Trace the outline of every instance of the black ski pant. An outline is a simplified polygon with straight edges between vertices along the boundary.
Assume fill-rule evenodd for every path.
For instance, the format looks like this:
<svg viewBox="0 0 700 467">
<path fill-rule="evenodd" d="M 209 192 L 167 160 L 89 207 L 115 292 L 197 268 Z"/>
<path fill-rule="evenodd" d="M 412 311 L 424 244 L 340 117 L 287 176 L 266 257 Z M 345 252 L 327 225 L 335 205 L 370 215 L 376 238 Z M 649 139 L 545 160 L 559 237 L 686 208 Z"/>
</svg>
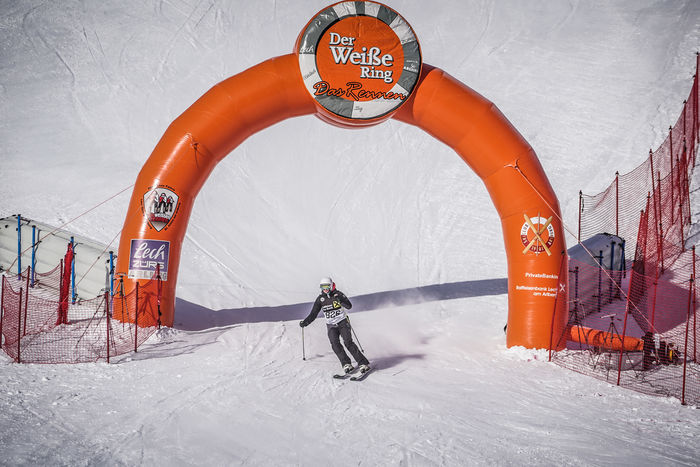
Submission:
<svg viewBox="0 0 700 467">
<path fill-rule="evenodd" d="M 346 352 L 343 346 L 340 342 L 340 337 L 342 337 L 345 346 L 359 365 L 369 365 L 369 362 L 359 349 L 352 339 L 351 326 L 348 319 L 347 318 L 335 325 L 327 325 L 329 341 L 334 352 L 340 360 L 341 365 L 351 364 L 351 361 Z"/>
</svg>

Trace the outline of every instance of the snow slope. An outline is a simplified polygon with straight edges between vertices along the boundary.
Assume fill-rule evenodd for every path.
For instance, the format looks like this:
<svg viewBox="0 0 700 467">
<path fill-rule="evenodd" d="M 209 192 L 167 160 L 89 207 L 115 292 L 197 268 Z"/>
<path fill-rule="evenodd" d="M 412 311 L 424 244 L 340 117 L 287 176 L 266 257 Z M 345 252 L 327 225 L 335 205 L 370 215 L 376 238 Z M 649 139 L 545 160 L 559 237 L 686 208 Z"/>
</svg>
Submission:
<svg viewBox="0 0 700 467">
<path fill-rule="evenodd" d="M 696 411 L 675 401 L 640 395 L 552 366 L 541 351 L 505 348 L 505 261 L 498 218 L 480 181 L 453 152 L 417 129 L 392 121 L 361 131 L 333 128 L 311 116 L 286 121 L 249 138 L 216 168 L 196 201 L 182 253 L 175 329 L 163 330 L 139 352 L 110 365 L 43 366 L 0 364 L 0 464 L 117 465 L 698 465 L 700 424 Z M 215 83 L 271 57 L 289 53 L 301 29 L 326 1 L 160 1 L 44 2 L 20 0 L 0 3 L 0 216 L 17 213 L 55 225 L 71 220 L 128 187 L 170 122 Z M 559 197 L 567 224 L 575 227 L 578 190 L 594 194 L 609 185 L 615 171 L 628 172 L 662 141 L 689 91 L 700 38 L 700 3 L 693 1 L 529 1 L 443 0 L 427 9 L 424 0 L 386 1 L 409 21 L 420 39 L 425 62 L 442 68 L 494 102 L 534 147 Z M 301 359 L 301 334 L 297 324 L 317 292 L 317 279 L 329 273 L 356 304 L 352 320 L 367 355 L 380 369 L 361 384 L 329 379 L 338 366 L 319 321 L 305 330 L 306 362 Z M 72 230 L 108 244 L 118 238 L 130 190 L 71 222 Z M 336 171 L 334 180 L 316 175 Z"/>
</svg>

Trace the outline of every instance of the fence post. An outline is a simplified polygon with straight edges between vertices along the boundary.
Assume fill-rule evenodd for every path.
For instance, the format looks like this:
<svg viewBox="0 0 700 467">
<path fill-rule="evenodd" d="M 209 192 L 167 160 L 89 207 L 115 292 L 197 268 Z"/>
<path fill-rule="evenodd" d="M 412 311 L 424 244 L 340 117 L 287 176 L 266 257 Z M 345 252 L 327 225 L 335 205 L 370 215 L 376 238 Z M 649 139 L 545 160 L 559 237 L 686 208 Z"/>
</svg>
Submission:
<svg viewBox="0 0 700 467">
<path fill-rule="evenodd" d="M 599 249 L 599 256 L 597 257 L 598 261 L 598 283 L 597 306 L 597 312 L 599 313 L 601 310 L 601 306 L 602 284 L 602 279 L 603 257 L 603 251 Z"/>
<path fill-rule="evenodd" d="M 581 241 L 581 221 L 583 206 L 583 201 L 582 192 L 580 189 L 579 194 L 579 203 L 578 224 L 578 237 L 577 239 L 579 244 Z"/>
<path fill-rule="evenodd" d="M 655 314 L 657 298 L 658 287 L 659 277 L 659 265 L 657 262 L 655 269 L 654 289 L 653 293 L 652 310 L 651 323 L 652 331 L 656 330 L 655 329 Z"/>
<path fill-rule="evenodd" d="M 0 349 L 4 348 L 3 347 L 3 330 L 4 308 L 5 276 L 1 276 L 0 281 L 1 285 L 0 286 L 1 291 L 0 292 Z"/>
<path fill-rule="evenodd" d="M 124 273 L 120 273 L 119 276 L 120 280 L 119 289 L 119 293 L 121 300 L 121 309 L 122 317 L 123 317 L 125 312 L 126 312 L 126 316 L 129 316 L 128 307 L 128 303 L 125 298 L 123 281 Z M 123 324 L 122 326 L 122 331 L 123 329 Z"/>
<path fill-rule="evenodd" d="M 700 130 L 700 116 L 697 115 L 700 110 L 700 99 L 698 94 L 700 90 L 699 82 L 700 78 L 699 71 L 700 73 L 700 52 L 696 52 L 696 64 L 695 83 L 695 107 L 694 111 L 695 117 L 695 136 L 697 140 Z M 695 157 L 697 154 L 697 150 L 694 155 L 694 159 L 693 163 L 695 164 Z M 693 146 L 695 148 L 695 140 Z"/>
<path fill-rule="evenodd" d="M 17 362 L 21 364 L 21 354 L 20 356 L 21 348 L 21 337 L 22 329 L 21 331 L 22 319 L 22 312 L 21 314 L 22 306 L 22 298 L 23 292 L 22 287 L 20 287 L 19 294 L 19 306 L 17 311 L 18 317 L 17 341 Z"/>
<path fill-rule="evenodd" d="M 36 254 L 36 226 L 32 224 L 32 244 L 31 267 L 31 287 L 34 288 L 35 276 Z"/>
<path fill-rule="evenodd" d="M 25 293 L 25 297 L 24 318 L 24 327 L 23 336 L 26 335 L 27 323 L 28 306 L 29 282 L 29 275 L 30 269 L 28 266 L 27 271 L 27 275 Z"/>
<path fill-rule="evenodd" d="M 678 205 L 679 215 L 678 220 L 680 225 L 679 228 L 681 244 L 681 251 L 685 251 L 684 221 L 683 207 L 685 203 L 684 198 L 684 194 L 685 190 L 682 189 L 681 176 L 680 170 L 679 169 L 678 179 L 679 177 L 678 190 Z M 678 165 L 676 166 L 680 168 L 682 166 Z"/>
<path fill-rule="evenodd" d="M 696 342 L 697 334 L 697 314 L 696 309 L 697 305 L 696 296 L 696 286 L 694 282 L 693 289 L 693 361 L 697 362 L 697 340 Z M 695 245 L 693 245 L 692 250 L 692 259 L 693 263 L 692 272 L 694 279 L 696 276 L 696 262 Z"/>
<path fill-rule="evenodd" d="M 656 187 L 657 185 L 655 181 L 654 163 L 652 150 L 650 148 L 649 154 L 651 177 L 651 191 L 653 206 L 653 212 L 654 218 L 653 222 L 655 238 L 658 249 L 659 243 L 659 239 L 660 237 L 658 227 L 659 227 L 660 207 L 660 203 L 657 211 L 657 192 Z"/>
<path fill-rule="evenodd" d="M 618 372 L 617 385 L 620 386 L 621 376 L 621 371 L 624 349 L 624 342 L 626 335 L 626 329 L 629 312 L 630 298 L 632 294 L 632 286 L 635 274 L 635 271 L 633 267 L 630 276 L 630 287 L 627 294 L 626 300 L 625 317 L 624 315 L 623 330 L 621 339 L 621 343 L 620 354 L 618 364 Z"/>
<path fill-rule="evenodd" d="M 659 200 L 659 217 L 658 221 L 659 223 L 658 250 L 657 254 L 660 262 L 661 267 L 661 271 L 663 274 L 664 266 L 663 243 L 663 237 L 664 235 L 663 230 L 663 226 L 661 196 L 661 190 L 660 171 L 657 171 L 658 194 Z"/>
<path fill-rule="evenodd" d="M 653 153 L 651 149 L 649 151 L 650 170 L 651 176 L 651 192 L 655 195 L 653 200 L 654 204 L 653 210 L 654 208 L 654 214 L 655 222 L 657 222 L 656 203 L 656 198 L 655 189 L 656 185 L 655 176 L 654 166 Z"/>
<path fill-rule="evenodd" d="M 684 188 L 685 186 L 684 195 L 686 198 L 687 204 L 687 208 L 686 225 L 692 224 L 692 211 L 690 205 L 690 185 L 689 172 L 687 169 L 684 173 Z M 687 153 L 687 145 L 684 145 L 684 156 L 686 159 L 686 163 L 690 163 L 688 154 Z M 690 172 L 692 174 L 692 168 Z M 688 164 L 688 168 L 690 167 Z"/>
<path fill-rule="evenodd" d="M 61 290 L 64 278 L 63 279 L 64 271 L 64 259 L 63 256 L 60 260 L 59 280 L 58 293 L 58 297 L 60 303 L 61 295 Z"/>
<path fill-rule="evenodd" d="M 158 329 L 162 328 L 161 327 L 161 303 L 162 287 L 162 283 L 160 271 L 160 263 L 156 265 L 157 290 L 157 301 L 158 323 Z"/>
<path fill-rule="evenodd" d="M 577 265 L 574 269 L 575 284 L 574 305 L 574 312 L 577 318 L 576 321 L 578 321 L 578 305 L 579 299 L 578 301 L 579 285 L 579 268 Z M 576 322 L 577 325 L 581 323 L 577 322 Z"/>
<path fill-rule="evenodd" d="M 626 277 L 626 240 L 622 238 L 621 247 L 621 262 L 620 266 L 621 270 L 621 274 L 620 283 L 622 278 Z"/>
<path fill-rule="evenodd" d="M 111 297 L 110 293 L 105 290 L 105 307 L 106 323 L 107 331 L 106 329 L 107 347 L 107 363 L 110 363 L 110 328 L 111 326 L 109 309 L 110 309 L 109 305 L 109 301 Z"/>
<path fill-rule="evenodd" d="M 683 372 L 682 385 L 682 396 L 681 401 L 682 405 L 685 405 L 685 399 L 686 379 L 687 371 L 688 351 L 687 353 L 688 345 L 688 337 L 689 331 L 690 317 L 692 298 L 692 293 L 694 286 L 694 278 L 692 274 L 689 283 L 687 316 L 685 337 L 684 352 L 685 353 L 684 358 Z"/>
<path fill-rule="evenodd" d="M 674 222 L 674 208 L 673 210 L 674 202 L 674 167 L 673 144 L 673 137 L 672 128 L 673 127 L 669 126 L 669 131 L 670 153 L 670 170 L 669 174 L 671 179 L 670 187 L 671 191 L 671 215 L 670 224 L 672 225 Z"/>
<path fill-rule="evenodd" d="M 613 283 L 617 284 L 614 278 L 615 278 L 614 258 L 615 252 L 615 240 L 611 241 L 610 265 L 610 280 L 608 298 L 608 303 L 611 303 L 613 299 L 613 295 L 614 289 Z"/>
<path fill-rule="evenodd" d="M 644 227 L 645 231 L 644 242 L 642 248 L 642 258 L 644 268 L 642 272 L 645 277 L 649 274 L 649 263 L 648 259 L 650 255 L 648 250 L 649 242 L 649 237 L 655 232 L 654 220 L 650 219 L 651 209 L 651 194 L 652 193 L 648 192 L 646 205 L 645 209 L 646 217 L 646 224 Z M 635 255 L 634 262 L 638 259 L 635 251 Z M 654 227 L 653 232 L 649 227 L 650 225 Z M 637 248 L 639 251 L 639 244 Z"/>
<path fill-rule="evenodd" d="M 71 265 L 71 283 L 72 299 L 72 303 L 75 304 L 76 302 L 75 276 L 76 252 L 74 238 L 72 235 L 70 239 L 71 246 L 72 244 L 73 257 Z"/>
<path fill-rule="evenodd" d="M 553 346 L 554 323 L 557 313 L 557 305 L 560 293 L 560 284 L 559 280 L 564 267 L 567 262 L 566 250 L 563 250 L 561 254 L 561 260 L 560 269 L 557 276 L 557 291 L 555 295 L 554 305 L 554 309 L 552 315 L 550 334 L 549 357 L 549 361 L 551 361 Z M 558 336 L 557 346 L 558 348 L 563 336 L 566 332 L 566 327 L 565 327 L 562 335 Z M 567 305 L 566 302 L 564 305 L 565 309 Z"/>
<path fill-rule="evenodd" d="M 135 290 L 136 295 L 135 302 L 135 319 L 134 348 L 134 352 L 137 352 L 138 342 L 138 326 L 139 304 L 139 283 L 137 280 Z"/>
<path fill-rule="evenodd" d="M 636 278 L 639 273 L 635 274 L 637 268 L 633 267 L 630 273 L 630 279 L 626 297 L 625 317 L 624 318 L 620 354 L 618 364 L 618 372 L 617 385 L 620 386 L 621 376 L 621 372 L 624 349 L 624 340 L 626 336 L 626 330 L 629 313 L 630 305 L 634 291 L 634 286 Z M 644 210 L 640 210 L 640 218 L 638 230 L 638 233 L 642 231 L 642 225 L 648 217 L 648 211 L 646 214 Z M 648 210 L 649 199 L 647 197 L 647 208 Z M 644 252 L 642 261 L 645 261 L 644 257 L 646 252 Z M 648 237 L 648 227 L 645 237 Z M 646 222 L 648 226 L 648 220 Z M 644 243 L 646 244 L 646 238 Z M 646 245 L 644 249 L 646 250 Z M 623 254 L 624 256 L 624 249 Z"/>
<path fill-rule="evenodd" d="M 17 214 L 17 256 L 18 260 L 17 269 L 18 278 L 21 278 L 21 222 L 21 214 Z"/>
<path fill-rule="evenodd" d="M 113 284 L 114 280 L 114 255 L 113 251 L 109 251 L 109 278 L 110 296 L 113 296 L 114 294 Z"/>
<path fill-rule="evenodd" d="M 615 174 L 616 176 L 615 180 L 616 192 L 616 236 L 620 237 L 619 236 L 619 173 L 617 170 Z"/>
<path fill-rule="evenodd" d="M 681 167 L 680 160 L 678 156 L 676 156 L 676 174 L 672 181 L 672 185 L 675 185 L 677 188 L 677 201 L 674 205 L 672 211 L 675 211 L 675 204 L 679 205 L 678 206 L 679 214 L 679 219 L 681 234 L 681 240 L 683 237 L 682 231 L 683 229 L 682 209 L 683 201 L 683 191 L 681 187 Z M 676 216 L 672 213 L 672 219 Z"/>
</svg>

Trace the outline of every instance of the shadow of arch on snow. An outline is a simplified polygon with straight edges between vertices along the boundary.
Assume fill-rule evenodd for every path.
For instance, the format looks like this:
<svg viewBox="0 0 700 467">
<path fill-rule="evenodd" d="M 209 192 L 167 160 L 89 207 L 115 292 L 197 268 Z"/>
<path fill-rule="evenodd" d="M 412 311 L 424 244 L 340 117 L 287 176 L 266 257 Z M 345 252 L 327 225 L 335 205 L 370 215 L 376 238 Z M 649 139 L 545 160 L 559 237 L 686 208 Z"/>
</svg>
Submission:
<svg viewBox="0 0 700 467">
<path fill-rule="evenodd" d="M 496 278 L 442 284 L 353 296 L 349 297 L 353 304 L 352 312 L 370 311 L 375 309 L 470 297 L 507 294 L 507 278 Z M 285 321 L 305 318 L 311 310 L 312 302 L 299 303 L 279 306 L 213 310 L 176 297 L 174 328 L 183 330 L 196 331 L 244 323 L 271 322 Z"/>
</svg>

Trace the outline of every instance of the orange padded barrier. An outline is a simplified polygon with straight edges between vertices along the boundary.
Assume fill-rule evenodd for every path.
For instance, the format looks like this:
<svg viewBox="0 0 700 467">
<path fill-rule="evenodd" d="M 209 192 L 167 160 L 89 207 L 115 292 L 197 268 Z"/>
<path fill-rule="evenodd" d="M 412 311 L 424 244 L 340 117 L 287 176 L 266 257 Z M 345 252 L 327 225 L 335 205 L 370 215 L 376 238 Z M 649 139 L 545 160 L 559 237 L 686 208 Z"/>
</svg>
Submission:
<svg viewBox="0 0 700 467">
<path fill-rule="evenodd" d="M 568 330 L 568 340 L 588 345 L 617 351 L 622 350 L 628 352 L 643 351 L 643 340 L 628 336 L 623 337 L 617 334 L 581 326 L 571 326 Z"/>
</svg>

